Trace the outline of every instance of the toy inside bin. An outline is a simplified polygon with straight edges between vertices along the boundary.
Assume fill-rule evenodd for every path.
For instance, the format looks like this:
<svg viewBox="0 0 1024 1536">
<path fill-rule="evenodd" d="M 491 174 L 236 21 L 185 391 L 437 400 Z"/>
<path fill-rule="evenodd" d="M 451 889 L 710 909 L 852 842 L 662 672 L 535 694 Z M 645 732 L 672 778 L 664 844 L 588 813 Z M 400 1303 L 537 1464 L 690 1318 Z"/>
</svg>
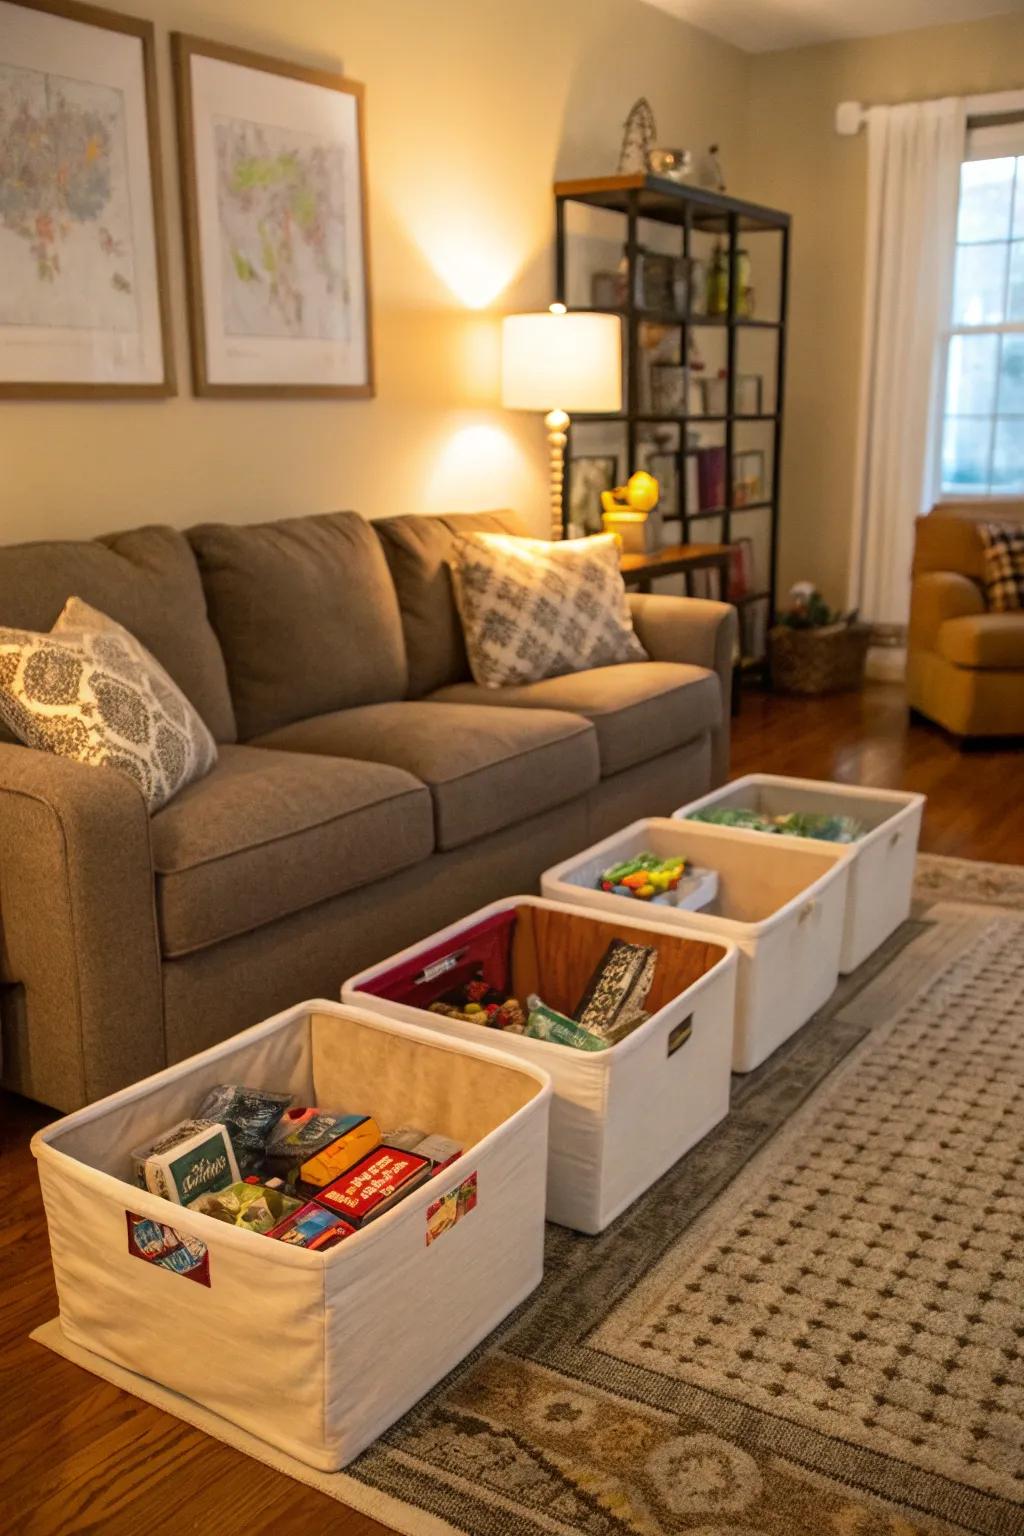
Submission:
<svg viewBox="0 0 1024 1536">
<path fill-rule="evenodd" d="M 633 913 L 641 902 L 603 890 L 600 876 L 609 865 L 647 851 L 662 859 L 678 856 L 718 874 L 716 898 L 702 911 L 660 910 L 659 920 L 669 925 L 685 924 L 691 934 L 735 941 L 739 951 L 733 1071 L 750 1072 L 811 1017 L 832 993 L 837 981 L 851 847 L 781 836 L 766 836 L 693 821 L 653 818 L 637 822 L 542 874 L 542 891 L 550 898 L 587 906 L 609 917 Z"/>
<path fill-rule="evenodd" d="M 851 857 L 839 969 L 843 975 L 853 971 L 910 915 L 914 877 L 925 796 L 913 792 L 757 773 L 739 778 L 672 812 L 675 819 L 689 820 L 702 811 L 743 810 L 774 818 L 794 813 L 848 819 L 860 828 L 859 834 L 849 845 Z M 746 832 L 746 836 L 765 836 L 759 832 Z"/>
<path fill-rule="evenodd" d="M 316 999 L 303 1003 L 206 1051 L 44 1128 L 32 1139 L 45 1205 L 63 1332 L 72 1343 L 170 1389 L 311 1466 L 330 1472 L 347 1463 L 448 1372 L 537 1285 L 542 1275 L 549 1080 L 538 1068 L 494 1051 L 485 1032 L 463 1044 L 388 1017 Z M 325 1252 L 308 1251 L 161 1198 L 131 1183 L 131 1149 L 193 1112 L 207 1091 L 222 1081 L 290 1092 L 297 1103 L 370 1109 L 383 1125 L 435 1128 L 458 1140 L 464 1154 L 362 1230 Z M 200 1280 L 151 1261 L 132 1239 L 143 1223 L 165 1230 L 204 1257 Z"/>
<path fill-rule="evenodd" d="M 585 1232 L 599 1232 L 727 1114 L 736 956 L 731 942 L 694 935 L 655 919 L 655 912 L 641 904 L 626 920 L 604 920 L 600 915 L 539 897 L 522 896 L 495 903 L 348 981 L 343 990 L 343 1000 L 430 1027 L 462 1041 L 484 1040 L 549 1072 L 554 1085 L 549 1146 L 547 1213 L 549 1219 Z M 521 1000 L 535 993 L 552 1009 L 571 1015 L 611 941 L 617 939 L 652 947 L 656 955 L 654 979 L 644 1005 L 649 1019 L 605 1050 L 585 1051 L 428 1010 L 462 980 L 479 977 L 498 991 Z"/>
</svg>

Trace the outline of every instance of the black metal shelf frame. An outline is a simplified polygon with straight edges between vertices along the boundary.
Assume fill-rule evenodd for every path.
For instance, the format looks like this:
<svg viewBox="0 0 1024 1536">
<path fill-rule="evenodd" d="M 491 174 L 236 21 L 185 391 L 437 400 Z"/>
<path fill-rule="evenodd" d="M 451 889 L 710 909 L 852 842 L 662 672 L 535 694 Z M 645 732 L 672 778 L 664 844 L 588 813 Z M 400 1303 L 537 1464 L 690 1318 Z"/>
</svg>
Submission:
<svg viewBox="0 0 1024 1536">
<path fill-rule="evenodd" d="M 555 184 L 555 298 L 566 303 L 569 253 L 566 220 L 566 204 L 574 202 L 624 215 L 627 297 L 625 305 L 598 311 L 595 306 L 571 306 L 578 310 L 619 314 L 624 323 L 625 399 L 623 412 L 579 414 L 578 421 L 621 423 L 626 429 L 627 466 L 635 466 L 639 428 L 652 422 L 679 426 L 677 457 L 678 519 L 683 534 L 694 519 L 721 517 L 721 543 L 731 543 L 733 516 L 758 509 L 770 511 L 769 585 L 766 592 L 748 594 L 744 603 L 767 597 L 770 616 L 776 608 L 777 565 L 787 317 L 790 215 L 712 192 L 650 176 L 630 176 Z M 726 315 L 676 314 L 636 304 L 640 221 L 649 219 L 677 226 L 682 234 L 682 256 L 690 258 L 693 232 L 712 233 L 725 243 L 729 277 Z M 690 414 L 666 415 L 643 410 L 640 399 L 640 328 L 645 322 L 680 328 L 681 359 L 688 360 L 691 329 L 724 328 L 726 335 L 726 411 L 721 415 Z M 780 238 L 778 318 L 770 320 L 737 315 L 740 236 L 751 231 L 776 233 Z M 776 332 L 774 411 L 752 414 L 735 411 L 738 334 L 746 328 Z M 715 509 L 688 507 L 685 458 L 695 451 L 686 445 L 686 427 L 719 423 L 725 430 L 725 506 Z M 736 425 L 748 422 L 772 423 L 771 483 L 765 500 L 739 505 L 735 499 L 734 466 Z M 567 501 L 572 457 L 567 455 L 565 488 Z"/>
</svg>

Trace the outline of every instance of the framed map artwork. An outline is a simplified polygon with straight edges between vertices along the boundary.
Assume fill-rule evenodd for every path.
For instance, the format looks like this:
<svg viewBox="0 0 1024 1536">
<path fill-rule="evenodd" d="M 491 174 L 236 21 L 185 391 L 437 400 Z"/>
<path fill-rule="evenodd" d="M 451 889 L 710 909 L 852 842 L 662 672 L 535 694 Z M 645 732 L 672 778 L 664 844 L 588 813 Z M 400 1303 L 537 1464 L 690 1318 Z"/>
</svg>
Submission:
<svg viewBox="0 0 1024 1536">
<path fill-rule="evenodd" d="M 166 396 L 174 393 L 161 187 L 153 28 L 150 23 L 66 0 L 0 0 L 0 397 Z"/>
<path fill-rule="evenodd" d="M 189 283 L 193 371 L 196 394 L 208 396 L 370 396 L 374 393 L 361 86 L 340 77 L 175 33 L 173 38 Z"/>
</svg>

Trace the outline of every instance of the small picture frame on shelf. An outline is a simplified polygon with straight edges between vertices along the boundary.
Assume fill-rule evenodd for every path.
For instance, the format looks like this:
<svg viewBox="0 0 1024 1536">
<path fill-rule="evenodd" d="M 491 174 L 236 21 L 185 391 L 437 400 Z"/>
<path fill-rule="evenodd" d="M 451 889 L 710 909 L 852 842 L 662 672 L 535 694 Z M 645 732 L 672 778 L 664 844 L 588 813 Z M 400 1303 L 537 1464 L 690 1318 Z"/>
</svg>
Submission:
<svg viewBox="0 0 1024 1536">
<path fill-rule="evenodd" d="M 745 416 L 760 416 L 763 412 L 763 382 L 761 374 L 741 374 L 736 377 L 734 408 L 735 414 Z"/>
<path fill-rule="evenodd" d="M 765 498 L 765 453 L 761 450 L 749 450 L 734 454 L 733 464 L 733 507 L 738 508 L 762 502 Z"/>
<path fill-rule="evenodd" d="M 636 260 L 637 287 L 636 300 L 638 307 L 661 314 L 671 314 L 675 308 L 673 287 L 675 266 L 678 259 L 670 255 L 647 251 L 639 251 Z"/>
<path fill-rule="evenodd" d="M 694 257 L 690 259 L 688 274 L 689 290 L 688 301 L 688 312 L 691 317 L 704 317 L 707 313 L 707 278 L 708 270 L 706 261 L 701 258 Z"/>
<path fill-rule="evenodd" d="M 712 416 L 723 416 L 727 414 L 728 404 L 728 376 L 723 369 L 717 376 L 703 379 L 701 383 L 702 410 L 704 414 Z"/>
<path fill-rule="evenodd" d="M 569 464 L 569 485 L 568 518 L 570 536 L 584 536 L 603 532 L 601 492 L 615 488 L 618 481 L 618 458 L 615 454 L 572 457 Z"/>
<path fill-rule="evenodd" d="M 681 417 L 687 414 L 688 380 L 688 370 L 685 365 L 670 363 L 654 363 L 651 368 L 651 400 L 653 413 L 662 416 Z"/>
<path fill-rule="evenodd" d="M 591 306 L 598 310 L 614 310 L 622 307 L 624 297 L 622 277 L 619 273 L 612 271 L 597 271 L 591 274 L 590 283 Z"/>
<path fill-rule="evenodd" d="M 762 411 L 762 379 L 760 374 L 737 374 L 733 407 L 735 415 L 758 416 Z M 702 385 L 703 411 L 708 415 L 726 415 L 728 411 L 728 374 L 722 369 L 717 377 L 704 379 Z"/>
<path fill-rule="evenodd" d="M 679 511 L 678 480 L 678 456 L 672 452 L 660 451 L 649 455 L 647 462 L 647 470 L 659 483 L 659 497 L 658 506 L 662 516 L 675 517 Z"/>
</svg>

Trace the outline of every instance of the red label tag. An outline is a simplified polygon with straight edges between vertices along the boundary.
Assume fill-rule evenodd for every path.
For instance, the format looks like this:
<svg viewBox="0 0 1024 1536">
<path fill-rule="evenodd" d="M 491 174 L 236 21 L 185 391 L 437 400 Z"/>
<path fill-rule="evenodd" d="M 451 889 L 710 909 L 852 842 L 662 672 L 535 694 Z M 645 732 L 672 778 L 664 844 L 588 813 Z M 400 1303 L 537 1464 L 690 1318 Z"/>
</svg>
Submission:
<svg viewBox="0 0 1024 1536">
<path fill-rule="evenodd" d="M 144 1261 L 188 1278 L 207 1287 L 211 1286 L 209 1253 L 205 1243 L 191 1236 L 180 1234 L 170 1227 L 151 1219 L 126 1211 L 128 1250 L 131 1255 Z"/>
</svg>

